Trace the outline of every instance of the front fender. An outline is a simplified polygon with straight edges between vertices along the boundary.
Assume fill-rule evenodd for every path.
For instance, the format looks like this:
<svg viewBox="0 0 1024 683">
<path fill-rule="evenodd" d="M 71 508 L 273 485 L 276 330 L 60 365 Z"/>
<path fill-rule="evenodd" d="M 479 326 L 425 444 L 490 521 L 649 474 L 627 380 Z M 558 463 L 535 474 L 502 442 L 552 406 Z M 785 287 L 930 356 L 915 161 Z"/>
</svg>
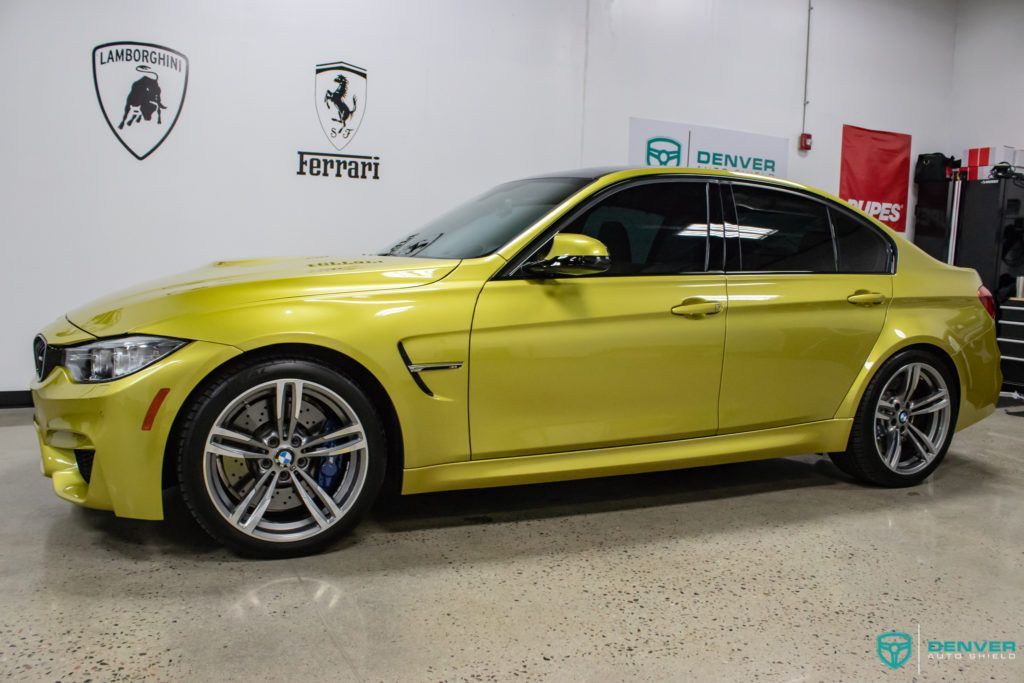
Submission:
<svg viewBox="0 0 1024 683">
<path fill-rule="evenodd" d="M 415 288 L 268 301 L 171 319 L 145 328 L 147 333 L 210 341 L 231 345 L 245 353 L 280 344 L 304 344 L 322 347 L 347 356 L 371 373 L 385 389 L 395 408 L 403 435 L 406 468 L 469 460 L 467 399 L 469 335 L 473 308 L 481 280 L 457 278 Z M 429 373 L 430 395 L 417 386 L 399 351 L 400 342 L 413 363 L 462 362 L 463 366 Z"/>
</svg>

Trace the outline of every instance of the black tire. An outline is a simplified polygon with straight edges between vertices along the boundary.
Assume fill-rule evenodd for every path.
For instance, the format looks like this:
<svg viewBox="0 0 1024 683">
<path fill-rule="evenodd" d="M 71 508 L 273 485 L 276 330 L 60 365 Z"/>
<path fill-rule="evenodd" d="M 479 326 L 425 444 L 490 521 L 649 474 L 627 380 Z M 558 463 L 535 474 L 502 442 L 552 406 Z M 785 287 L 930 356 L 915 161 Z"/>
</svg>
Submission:
<svg viewBox="0 0 1024 683">
<path fill-rule="evenodd" d="M 246 364 L 234 366 L 212 378 L 185 407 L 177 442 L 177 474 L 183 501 L 201 527 L 217 541 L 242 554 L 255 557 L 276 558 L 305 555 L 320 552 L 351 530 L 376 499 L 385 476 L 387 461 L 386 437 L 382 422 L 372 402 L 356 382 L 312 357 L 290 355 L 282 358 L 258 359 Z M 327 528 L 308 538 L 294 541 L 265 540 L 240 531 L 218 509 L 204 480 L 206 442 L 218 417 L 235 399 L 253 388 L 274 380 L 295 380 L 316 383 L 340 396 L 355 413 L 362 426 L 365 440 L 365 478 L 350 507 Z"/>
<path fill-rule="evenodd" d="M 833 465 L 842 472 L 847 475 L 854 478 L 858 478 L 857 472 L 851 464 L 851 459 L 847 457 L 845 452 L 843 453 L 829 453 L 828 455 Z"/>
<path fill-rule="evenodd" d="M 896 488 L 917 485 L 931 475 L 941 463 L 947 453 L 954 434 L 959 404 L 959 381 L 954 372 L 934 353 L 919 349 L 908 349 L 897 354 L 885 362 L 870 382 L 862 398 L 854 419 L 846 451 L 828 454 L 831 460 L 840 470 L 863 482 L 880 486 Z M 895 375 L 912 363 L 926 364 L 944 378 L 949 394 L 950 413 L 948 429 L 935 456 L 925 468 L 911 474 L 898 473 L 886 465 L 876 444 L 875 435 L 876 424 L 875 411 L 884 388 Z"/>
</svg>

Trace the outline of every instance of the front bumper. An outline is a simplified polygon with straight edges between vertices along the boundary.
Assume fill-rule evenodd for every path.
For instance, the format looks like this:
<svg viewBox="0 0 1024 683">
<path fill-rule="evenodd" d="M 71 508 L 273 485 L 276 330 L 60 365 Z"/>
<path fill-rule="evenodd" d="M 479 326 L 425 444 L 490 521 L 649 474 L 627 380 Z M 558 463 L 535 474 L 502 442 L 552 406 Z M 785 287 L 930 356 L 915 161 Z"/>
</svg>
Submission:
<svg viewBox="0 0 1024 683">
<path fill-rule="evenodd" d="M 214 369 L 241 352 L 234 347 L 206 342 L 193 342 L 153 365 L 125 378 L 102 384 L 75 384 L 63 368 L 57 368 L 41 381 L 34 381 L 31 386 L 35 412 L 34 419 L 41 450 L 43 474 L 52 479 L 55 493 L 65 500 L 91 508 L 114 511 L 117 516 L 153 520 L 162 519 L 162 474 L 166 441 L 178 411 L 196 385 Z M 154 397 L 164 387 L 169 390 L 149 430 L 143 430 L 143 422 Z"/>
</svg>

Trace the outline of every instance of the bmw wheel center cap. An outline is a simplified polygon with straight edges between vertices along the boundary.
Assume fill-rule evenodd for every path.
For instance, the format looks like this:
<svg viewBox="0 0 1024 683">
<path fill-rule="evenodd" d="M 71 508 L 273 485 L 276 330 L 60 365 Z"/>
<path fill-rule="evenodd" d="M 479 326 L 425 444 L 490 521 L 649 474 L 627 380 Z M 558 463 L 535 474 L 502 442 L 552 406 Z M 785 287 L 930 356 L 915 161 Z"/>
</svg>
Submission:
<svg viewBox="0 0 1024 683">
<path fill-rule="evenodd" d="M 292 464 L 293 460 L 293 455 L 291 451 L 287 450 L 280 450 L 276 456 L 277 464 L 282 467 L 288 467 Z"/>
<path fill-rule="evenodd" d="M 900 424 L 904 424 L 908 422 L 909 416 L 906 411 L 901 411 L 898 416 L 898 420 Z"/>
</svg>

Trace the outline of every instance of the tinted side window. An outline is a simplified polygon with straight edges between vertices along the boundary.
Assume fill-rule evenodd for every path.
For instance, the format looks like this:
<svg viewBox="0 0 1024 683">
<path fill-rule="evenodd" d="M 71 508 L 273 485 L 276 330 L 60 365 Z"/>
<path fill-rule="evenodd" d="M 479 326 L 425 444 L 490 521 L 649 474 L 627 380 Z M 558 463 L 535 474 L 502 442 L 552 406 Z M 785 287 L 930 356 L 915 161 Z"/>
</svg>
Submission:
<svg viewBox="0 0 1024 683">
<path fill-rule="evenodd" d="M 705 271 L 708 235 L 707 186 L 702 182 L 669 181 L 646 183 L 624 189 L 603 200 L 572 221 L 562 232 L 581 233 L 600 240 L 608 247 L 611 265 L 608 275 L 649 275 Z"/>
<path fill-rule="evenodd" d="M 836 240 L 839 272 L 852 273 L 889 273 L 890 247 L 888 240 L 874 228 L 843 211 L 829 209 Z"/>
<path fill-rule="evenodd" d="M 789 193 L 761 187 L 734 185 L 733 190 L 737 221 L 735 231 L 738 235 L 740 247 L 739 264 L 732 263 L 732 270 L 788 272 L 837 272 L 835 255 L 826 206 L 821 203 Z"/>
<path fill-rule="evenodd" d="M 568 197 L 591 181 L 584 178 L 536 178 L 502 184 L 472 200 L 452 209 L 386 249 L 381 255 L 455 259 L 476 258 L 496 251 Z"/>
</svg>

